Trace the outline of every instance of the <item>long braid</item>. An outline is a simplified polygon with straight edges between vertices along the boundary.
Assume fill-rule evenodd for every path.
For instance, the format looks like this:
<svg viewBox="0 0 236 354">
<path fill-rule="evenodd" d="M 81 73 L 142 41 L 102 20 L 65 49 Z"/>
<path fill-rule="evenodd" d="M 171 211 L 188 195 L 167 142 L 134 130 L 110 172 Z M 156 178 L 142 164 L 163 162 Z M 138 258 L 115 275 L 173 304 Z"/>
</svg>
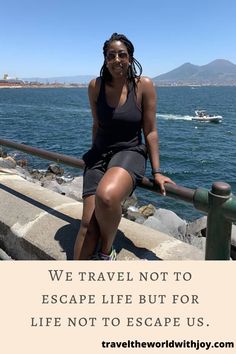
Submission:
<svg viewBox="0 0 236 354">
<path fill-rule="evenodd" d="M 112 80 L 112 77 L 109 71 L 106 66 L 106 56 L 108 48 L 111 42 L 116 41 L 120 41 L 125 44 L 126 47 L 131 61 L 130 65 L 128 69 L 127 78 L 128 81 L 133 83 L 134 87 L 136 87 L 136 79 L 139 79 L 142 73 L 142 67 L 140 63 L 133 57 L 134 49 L 134 47 L 132 43 L 125 35 L 116 33 L 113 33 L 110 39 L 106 40 L 103 47 L 104 62 L 102 67 L 100 71 L 100 76 L 105 80 L 103 81 L 108 81 L 108 82 Z"/>
</svg>

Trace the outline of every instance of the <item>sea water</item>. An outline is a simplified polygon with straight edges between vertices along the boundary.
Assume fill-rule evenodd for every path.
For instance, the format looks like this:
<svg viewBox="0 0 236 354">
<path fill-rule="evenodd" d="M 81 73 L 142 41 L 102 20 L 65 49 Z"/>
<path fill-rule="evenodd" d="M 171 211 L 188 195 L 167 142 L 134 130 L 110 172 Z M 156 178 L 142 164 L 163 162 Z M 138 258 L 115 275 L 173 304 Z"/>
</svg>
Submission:
<svg viewBox="0 0 236 354">
<path fill-rule="evenodd" d="M 170 177 L 179 185 L 195 189 L 199 186 L 210 190 L 213 181 L 224 181 L 230 184 L 235 195 L 236 193 L 236 165 L 235 161 L 236 153 L 236 87 L 159 87 L 157 91 L 157 112 L 156 116 L 159 136 L 161 167 L 166 175 Z M 0 139 L 6 139 L 44 149 L 69 155 L 79 158 L 91 145 L 91 136 L 92 120 L 86 88 L 57 88 L 35 89 L 0 89 Z M 140 205 L 151 203 L 157 207 L 170 209 L 186 220 L 191 220 L 202 215 L 199 211 L 195 210 L 192 205 L 167 197 L 163 197 L 137 187 L 136 194 Z M 218 124 L 206 122 L 197 122 L 192 120 L 195 109 L 206 109 L 212 114 L 218 114 L 223 116 L 223 121 Z M 48 161 L 19 152 L 5 149 L 18 158 L 27 158 L 31 167 L 45 169 L 48 165 Z M 81 175 L 83 171 L 64 166 L 67 175 Z M 148 163 L 146 176 L 150 176 L 150 164 Z"/>
</svg>

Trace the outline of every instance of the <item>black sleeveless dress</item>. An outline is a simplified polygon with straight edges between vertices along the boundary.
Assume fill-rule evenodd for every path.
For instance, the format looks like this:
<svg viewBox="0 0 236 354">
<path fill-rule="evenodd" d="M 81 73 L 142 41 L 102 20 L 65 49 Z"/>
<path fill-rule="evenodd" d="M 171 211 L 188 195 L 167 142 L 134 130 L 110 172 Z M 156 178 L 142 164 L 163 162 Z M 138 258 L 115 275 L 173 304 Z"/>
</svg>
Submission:
<svg viewBox="0 0 236 354">
<path fill-rule="evenodd" d="M 135 92 L 133 85 L 129 85 L 128 93 L 126 102 L 120 107 L 115 108 L 111 107 L 107 104 L 105 92 L 105 84 L 102 79 L 96 106 L 97 106 L 98 127 L 92 148 L 82 156 L 86 166 L 84 173 L 83 192 L 83 197 L 87 195 L 95 194 L 97 185 L 108 168 L 117 166 L 123 168 L 128 171 L 132 178 L 134 189 L 137 183 L 141 180 L 145 172 L 147 156 L 147 150 L 146 145 L 142 143 L 142 110 L 138 107 Z"/>
</svg>

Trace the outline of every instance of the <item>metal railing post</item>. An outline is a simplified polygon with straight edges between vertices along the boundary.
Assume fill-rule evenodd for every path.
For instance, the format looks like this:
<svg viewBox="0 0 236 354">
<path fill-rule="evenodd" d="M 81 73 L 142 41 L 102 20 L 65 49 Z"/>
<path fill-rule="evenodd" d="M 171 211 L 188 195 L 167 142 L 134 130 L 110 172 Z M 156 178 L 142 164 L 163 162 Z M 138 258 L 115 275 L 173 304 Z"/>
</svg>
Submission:
<svg viewBox="0 0 236 354">
<path fill-rule="evenodd" d="M 232 226 L 232 222 L 225 217 L 223 212 L 223 208 L 224 204 L 230 198 L 231 194 L 231 188 L 229 184 L 222 182 L 216 182 L 212 184 L 212 188 L 208 195 L 209 205 L 207 221 L 206 243 L 205 260 L 230 260 L 231 236 Z"/>
</svg>

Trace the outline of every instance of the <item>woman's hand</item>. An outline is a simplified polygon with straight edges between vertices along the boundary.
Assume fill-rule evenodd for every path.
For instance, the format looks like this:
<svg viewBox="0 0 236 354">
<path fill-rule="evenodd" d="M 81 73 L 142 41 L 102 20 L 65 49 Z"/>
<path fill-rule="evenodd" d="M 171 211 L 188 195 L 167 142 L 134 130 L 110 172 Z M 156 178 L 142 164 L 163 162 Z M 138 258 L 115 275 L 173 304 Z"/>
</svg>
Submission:
<svg viewBox="0 0 236 354">
<path fill-rule="evenodd" d="M 175 182 L 170 179 L 170 178 L 159 173 L 157 173 L 154 175 L 154 179 L 155 183 L 159 185 L 160 187 L 161 194 L 164 196 L 166 195 L 166 193 L 164 185 L 165 183 L 169 183 L 176 184 Z"/>
</svg>

